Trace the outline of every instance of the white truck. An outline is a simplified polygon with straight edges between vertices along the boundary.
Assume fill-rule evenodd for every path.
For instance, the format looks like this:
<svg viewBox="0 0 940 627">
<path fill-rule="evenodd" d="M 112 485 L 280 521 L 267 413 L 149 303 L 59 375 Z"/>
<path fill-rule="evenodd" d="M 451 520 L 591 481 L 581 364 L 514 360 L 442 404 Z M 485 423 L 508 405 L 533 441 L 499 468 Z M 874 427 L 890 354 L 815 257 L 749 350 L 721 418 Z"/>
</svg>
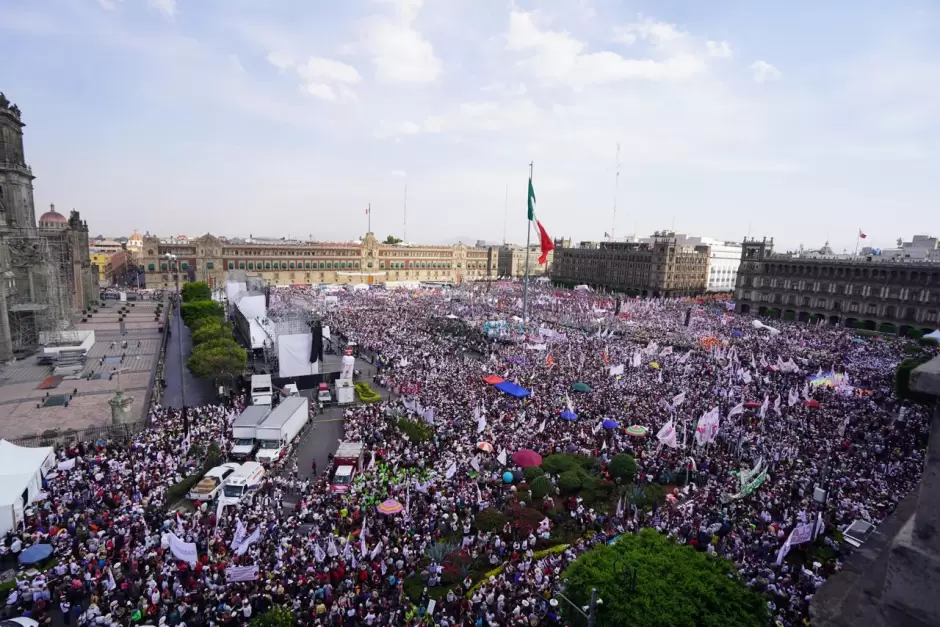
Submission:
<svg viewBox="0 0 940 627">
<path fill-rule="evenodd" d="M 240 464 L 236 463 L 226 463 L 209 470 L 190 491 L 187 495 L 188 500 L 208 501 L 212 502 L 221 494 L 224 482 L 240 468 Z"/>
<path fill-rule="evenodd" d="M 259 374 L 251 376 L 251 393 L 252 405 L 266 406 L 271 407 L 273 400 L 273 393 L 272 380 L 270 375 Z"/>
<path fill-rule="evenodd" d="M 238 460 L 246 460 L 251 458 L 255 450 L 256 444 L 256 429 L 268 416 L 271 412 L 271 407 L 260 405 L 256 406 L 252 405 L 246 408 L 232 423 L 232 435 L 234 444 L 229 457 Z"/>
<path fill-rule="evenodd" d="M 338 405 L 349 405 L 355 402 L 354 384 L 353 379 L 337 379 L 335 383 L 337 402 Z"/>
<path fill-rule="evenodd" d="M 309 420 L 309 401 L 305 396 L 284 398 L 281 402 L 256 429 L 256 437 L 258 444 L 258 451 L 255 457 L 256 461 L 263 464 L 269 464 L 278 459 L 286 452 L 287 448 L 300 432 Z"/>
</svg>

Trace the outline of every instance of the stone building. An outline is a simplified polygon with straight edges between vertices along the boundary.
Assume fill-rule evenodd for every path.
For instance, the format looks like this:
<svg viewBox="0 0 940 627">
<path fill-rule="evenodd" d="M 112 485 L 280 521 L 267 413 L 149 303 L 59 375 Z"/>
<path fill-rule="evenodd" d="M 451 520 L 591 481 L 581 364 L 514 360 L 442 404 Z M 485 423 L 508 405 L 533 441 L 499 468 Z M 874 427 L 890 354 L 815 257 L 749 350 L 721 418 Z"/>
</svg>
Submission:
<svg viewBox="0 0 940 627">
<path fill-rule="evenodd" d="M 673 232 L 657 232 L 650 242 L 583 242 L 577 247 L 556 248 L 551 276 L 553 280 L 571 284 L 584 284 L 646 297 L 670 297 L 699 295 L 706 291 L 708 283 L 709 249 L 707 245 L 688 246 L 678 243 Z"/>
<path fill-rule="evenodd" d="M 525 276 L 526 258 L 528 256 L 530 276 L 541 276 L 549 274 L 554 258 L 554 250 L 549 252 L 545 264 L 539 264 L 538 260 L 541 255 L 540 245 L 536 244 L 528 246 L 528 252 L 525 246 L 504 245 L 496 249 L 497 257 L 497 274 L 501 277 L 521 278 Z"/>
<path fill-rule="evenodd" d="M 452 283 L 496 277 L 496 258 L 488 247 L 477 248 L 459 244 L 451 246 L 384 245 L 369 232 L 361 241 L 341 243 L 286 241 L 251 242 L 225 239 L 208 234 L 194 239 L 163 239 L 144 234 L 139 257 L 149 288 L 174 288 L 177 282 L 204 281 L 215 287 L 223 286 L 230 271 L 240 276 L 257 276 L 269 285 L 358 284 L 392 285 L 407 282 L 429 282 Z M 166 257 L 175 254 L 175 260 Z"/>
<path fill-rule="evenodd" d="M 905 333 L 909 329 L 935 330 L 940 325 L 940 261 L 887 258 L 876 256 L 841 257 L 809 256 L 773 253 L 773 239 L 745 240 L 742 246 L 742 256 L 735 293 L 737 312 L 804 321 L 824 319 L 828 323 L 880 331 Z"/>
<path fill-rule="evenodd" d="M 19 353 L 33 351 L 39 344 L 43 333 L 52 333 L 69 328 L 73 311 L 82 309 L 97 296 L 97 284 L 90 265 L 87 225 L 74 210 L 68 218 L 52 209 L 41 216 L 37 225 L 33 196 L 33 174 L 25 159 L 21 113 L 19 108 L 0 93 L 0 360 L 7 360 Z"/>
</svg>

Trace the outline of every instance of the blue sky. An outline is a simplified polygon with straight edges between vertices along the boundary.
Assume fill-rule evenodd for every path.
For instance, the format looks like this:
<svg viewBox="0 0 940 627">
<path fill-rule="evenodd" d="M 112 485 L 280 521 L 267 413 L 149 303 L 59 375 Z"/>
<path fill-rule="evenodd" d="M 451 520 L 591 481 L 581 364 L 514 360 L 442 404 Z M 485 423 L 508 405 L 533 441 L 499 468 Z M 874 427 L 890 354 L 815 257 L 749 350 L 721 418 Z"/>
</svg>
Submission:
<svg viewBox="0 0 940 627">
<path fill-rule="evenodd" d="M 663 228 L 727 239 L 776 236 L 777 248 L 820 245 L 828 237 L 835 249 L 853 248 L 858 227 L 868 232 L 871 244 L 887 246 L 916 232 L 940 232 L 940 36 L 940 5 L 932 1 L 726 2 L 595 0 L 345 0 L 6 0 L 0 6 L 0 89 L 24 111 L 27 156 L 35 172 L 37 215 L 50 203 L 80 210 L 94 233 L 127 234 L 134 228 L 164 234 L 287 235 L 336 240 L 356 238 L 366 230 L 365 205 L 372 202 L 374 232 L 402 236 L 404 187 L 408 186 L 408 240 L 432 243 L 461 238 L 500 240 L 524 241 L 527 164 L 534 160 L 539 216 L 552 236 L 593 239 Z M 618 142 L 620 161 L 616 221 L 613 215 Z M 510 220 L 503 221 L 507 185 Z"/>
</svg>

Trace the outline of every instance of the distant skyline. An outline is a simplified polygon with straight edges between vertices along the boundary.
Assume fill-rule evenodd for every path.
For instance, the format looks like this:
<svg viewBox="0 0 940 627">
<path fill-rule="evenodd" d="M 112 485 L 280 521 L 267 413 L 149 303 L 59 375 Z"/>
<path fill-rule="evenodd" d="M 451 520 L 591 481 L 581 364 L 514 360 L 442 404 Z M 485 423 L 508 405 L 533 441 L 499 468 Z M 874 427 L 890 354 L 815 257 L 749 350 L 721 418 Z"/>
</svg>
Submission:
<svg viewBox="0 0 940 627">
<path fill-rule="evenodd" d="M 775 237 L 775 249 L 820 248 L 827 239 L 835 252 L 853 251 L 859 227 L 870 236 L 861 244 L 890 248 L 897 238 L 937 230 L 940 158 L 940 4 L 927 0 L 888 4 L 869 0 L 769 5 L 735 0 L 713 3 L 594 0 L 351 0 L 341 3 L 241 0 L 7 0 L 0 5 L 0 89 L 23 110 L 27 159 L 33 169 L 37 217 L 54 201 L 63 213 L 78 208 L 94 233 L 157 232 L 235 236 L 311 234 L 318 240 L 350 241 L 366 231 L 365 207 L 371 202 L 373 233 L 402 237 L 406 183 L 409 242 L 432 243 L 464 237 L 502 243 L 508 199 L 507 239 L 524 243 L 528 163 L 533 160 L 540 218 L 553 237 L 600 241 L 606 233 L 647 235 L 660 228 L 739 242 L 745 235 Z M 617 144 L 620 148 L 615 221 L 614 212 Z"/>
</svg>

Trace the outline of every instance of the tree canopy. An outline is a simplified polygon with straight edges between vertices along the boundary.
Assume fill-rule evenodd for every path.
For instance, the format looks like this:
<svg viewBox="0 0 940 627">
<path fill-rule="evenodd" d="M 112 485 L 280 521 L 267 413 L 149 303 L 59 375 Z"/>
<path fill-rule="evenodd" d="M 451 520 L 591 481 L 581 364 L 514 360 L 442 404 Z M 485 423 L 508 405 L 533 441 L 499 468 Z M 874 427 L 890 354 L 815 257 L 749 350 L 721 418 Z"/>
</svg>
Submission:
<svg viewBox="0 0 940 627">
<path fill-rule="evenodd" d="M 250 627 L 292 627 L 294 624 L 294 615 L 291 610 L 283 606 L 275 605 L 266 612 L 253 616 L 249 623 Z"/>
<path fill-rule="evenodd" d="M 211 290 L 207 282 L 192 282 L 182 285 L 181 290 L 181 295 L 183 303 L 202 300 L 211 300 Z"/>
<path fill-rule="evenodd" d="M 181 303 L 180 310 L 183 321 L 192 328 L 200 325 L 206 321 L 205 319 L 213 319 L 221 322 L 224 318 L 224 310 L 222 304 L 211 300 L 198 300 Z"/>
<path fill-rule="evenodd" d="M 593 586 L 602 602 L 597 609 L 597 627 L 629 625 L 643 625 L 647 627 L 760 627 L 767 624 L 767 613 L 764 599 L 737 579 L 732 563 L 678 543 L 652 529 L 645 529 L 637 535 L 626 534 L 612 545 L 599 546 L 583 554 L 567 568 L 563 575 L 566 580 L 565 595 L 579 606 L 588 605 Z M 575 625 L 584 625 L 584 618 L 563 603 L 564 616 Z M 631 585 L 631 572 L 636 569 L 635 590 Z"/>
<path fill-rule="evenodd" d="M 403 242 L 403 240 L 392 235 L 388 235 L 386 239 L 382 242 L 387 245 L 395 245 Z"/>
<path fill-rule="evenodd" d="M 187 363 L 190 370 L 198 377 L 214 380 L 218 380 L 230 376 L 234 378 L 244 372 L 247 364 L 247 352 L 242 348 L 231 338 L 218 338 L 201 343 L 194 348 L 192 354 Z"/>
<path fill-rule="evenodd" d="M 631 455 L 624 453 L 614 455 L 608 466 L 608 471 L 611 477 L 618 479 L 625 483 L 631 482 L 637 473 L 637 465 L 635 460 Z"/>
<path fill-rule="evenodd" d="M 194 346 L 210 341 L 218 339 L 226 339 L 232 337 L 232 326 L 213 319 L 200 319 L 203 323 L 193 329 L 192 338 Z"/>
</svg>

